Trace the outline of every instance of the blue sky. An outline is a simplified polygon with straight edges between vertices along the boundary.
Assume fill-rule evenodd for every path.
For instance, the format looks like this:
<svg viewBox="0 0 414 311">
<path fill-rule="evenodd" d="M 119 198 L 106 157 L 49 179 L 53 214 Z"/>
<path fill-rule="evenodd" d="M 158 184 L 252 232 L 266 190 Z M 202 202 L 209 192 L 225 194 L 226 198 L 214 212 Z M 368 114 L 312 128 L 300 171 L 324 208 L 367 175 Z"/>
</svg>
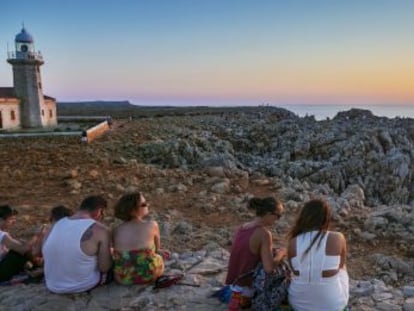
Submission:
<svg viewBox="0 0 414 311">
<path fill-rule="evenodd" d="M 60 101 L 107 99 L 127 99 L 140 104 L 163 103 L 205 104 L 247 103 L 256 104 L 264 103 L 281 104 L 297 103 L 342 104 L 414 104 L 414 1 L 407 0 L 321 1 L 296 0 L 276 1 L 212 0 L 206 1 L 160 0 L 78 0 L 64 1 L 2 0 L 0 29 L 0 86 L 12 86 L 12 67 L 6 62 L 7 50 L 14 50 L 14 37 L 21 29 L 22 22 L 34 38 L 36 49 L 42 52 L 46 63 L 41 67 L 44 92 Z"/>
</svg>

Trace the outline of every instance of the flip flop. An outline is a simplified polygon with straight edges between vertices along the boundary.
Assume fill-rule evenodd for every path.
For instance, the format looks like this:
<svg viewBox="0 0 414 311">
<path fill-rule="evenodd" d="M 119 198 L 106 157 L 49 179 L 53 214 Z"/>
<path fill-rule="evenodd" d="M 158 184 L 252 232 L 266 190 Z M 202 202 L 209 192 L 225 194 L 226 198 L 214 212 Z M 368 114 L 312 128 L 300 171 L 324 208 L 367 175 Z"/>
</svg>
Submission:
<svg viewBox="0 0 414 311">
<path fill-rule="evenodd" d="M 184 278 L 184 275 L 182 274 L 178 274 L 174 275 L 163 275 L 156 279 L 155 284 L 153 288 L 154 289 L 166 288 L 171 286 L 175 284 Z"/>
</svg>

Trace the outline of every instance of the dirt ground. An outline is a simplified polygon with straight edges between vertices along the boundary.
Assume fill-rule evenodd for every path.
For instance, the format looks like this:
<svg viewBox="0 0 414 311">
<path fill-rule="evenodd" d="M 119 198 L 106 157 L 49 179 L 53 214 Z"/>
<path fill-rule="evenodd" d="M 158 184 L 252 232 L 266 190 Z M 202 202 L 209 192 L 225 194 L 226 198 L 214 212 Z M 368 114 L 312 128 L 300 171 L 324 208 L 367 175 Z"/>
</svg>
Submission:
<svg viewBox="0 0 414 311">
<path fill-rule="evenodd" d="M 201 205 L 200 194 L 203 190 L 203 184 L 193 177 L 197 172 L 188 172 L 177 170 L 163 170 L 138 163 L 125 162 L 129 157 L 129 148 L 149 140 L 152 132 L 157 130 L 160 119 L 150 118 L 128 122 L 124 120 L 115 121 L 112 130 L 90 144 L 81 144 L 79 137 L 4 138 L 0 140 L 0 202 L 14 205 L 19 211 L 18 222 L 11 233 L 15 236 L 27 240 L 36 228 L 47 221 L 49 211 L 54 205 L 61 204 L 76 209 L 84 197 L 91 194 L 103 194 L 109 201 L 108 215 L 104 221 L 109 225 L 113 225 L 115 221 L 112 216 L 112 207 L 117 199 L 128 186 L 135 186 L 145 193 L 151 209 L 160 220 L 166 215 L 172 215 L 172 221 L 183 220 L 197 228 L 218 232 L 222 228 L 233 227 L 250 217 L 243 213 L 239 214 L 230 209 L 200 213 L 200 209 L 193 208 L 196 204 Z M 364 243 L 356 238 L 353 230 L 362 226 L 358 215 L 350 215 L 348 221 L 333 225 L 347 236 L 349 248 L 348 265 L 351 277 L 355 279 L 372 278 L 375 274 L 375 270 L 368 257 L 373 253 L 398 254 L 398 249 L 395 243 L 385 240 L 379 245 Z M 172 236 L 164 242 L 164 246 L 174 251 L 194 250 L 202 247 L 211 240 L 211 234 L 203 232 L 190 237 Z M 160 187 L 166 188 L 171 181 L 181 180 L 185 181 L 194 178 L 192 184 L 185 193 L 177 192 L 165 192 L 159 195 L 154 190 Z M 261 186 L 249 184 L 244 191 L 257 195 L 265 195 L 274 193 L 275 189 L 270 186 Z M 283 245 L 287 227 L 278 232 L 280 241 Z M 231 239 L 225 238 L 217 242 L 228 248 Z M 284 220 L 292 224 L 295 215 L 287 213 Z M 226 206 L 226 202 L 217 201 L 213 203 Z M 80 183 L 81 187 L 74 186 L 74 181 Z"/>
</svg>

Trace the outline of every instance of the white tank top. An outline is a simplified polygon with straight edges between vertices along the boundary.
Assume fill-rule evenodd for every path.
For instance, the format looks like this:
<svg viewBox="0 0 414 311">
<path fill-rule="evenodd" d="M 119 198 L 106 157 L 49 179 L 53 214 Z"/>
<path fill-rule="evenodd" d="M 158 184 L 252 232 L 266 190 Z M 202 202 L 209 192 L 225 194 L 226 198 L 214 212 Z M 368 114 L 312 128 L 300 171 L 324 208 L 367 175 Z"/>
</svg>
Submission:
<svg viewBox="0 0 414 311">
<path fill-rule="evenodd" d="M 349 282 L 348 275 L 345 268 L 340 269 L 338 273 L 331 277 L 322 277 L 322 271 L 338 269 L 340 264 L 340 256 L 330 256 L 326 255 L 326 245 L 329 232 L 324 235 L 319 244 L 319 238 L 315 243 L 307 254 L 302 256 L 318 232 L 312 231 L 300 235 L 296 237 L 296 256 L 291 259 L 292 265 L 295 270 L 299 271 L 299 276 L 293 275 L 291 283 L 289 287 L 289 301 L 295 310 L 302 311 L 319 311 L 323 310 L 332 311 L 342 311 L 348 303 L 349 295 Z"/>
<path fill-rule="evenodd" d="M 90 226 L 96 222 L 92 219 L 73 219 L 63 218 L 54 225 L 42 248 L 44 260 L 44 273 L 47 288 L 51 291 L 57 293 L 74 293 L 83 292 L 92 288 L 97 285 L 100 279 L 100 274 L 97 263 L 97 257 L 88 255 L 83 252 L 80 246 L 81 237 Z"/>
<path fill-rule="evenodd" d="M 6 235 L 6 232 L 0 230 L 0 262 L 3 259 L 6 254 L 7 254 L 8 250 L 4 244 L 3 246 L 3 240 Z"/>
<path fill-rule="evenodd" d="M 296 237 L 296 256 L 291 259 L 293 268 L 301 273 L 297 278 L 306 283 L 318 283 L 322 282 L 322 271 L 339 269 L 340 261 L 340 255 L 332 256 L 326 255 L 326 245 L 329 232 L 326 232 L 321 238 L 320 236 L 306 255 L 304 253 L 318 233 L 318 231 L 312 231 L 300 235 Z"/>
</svg>

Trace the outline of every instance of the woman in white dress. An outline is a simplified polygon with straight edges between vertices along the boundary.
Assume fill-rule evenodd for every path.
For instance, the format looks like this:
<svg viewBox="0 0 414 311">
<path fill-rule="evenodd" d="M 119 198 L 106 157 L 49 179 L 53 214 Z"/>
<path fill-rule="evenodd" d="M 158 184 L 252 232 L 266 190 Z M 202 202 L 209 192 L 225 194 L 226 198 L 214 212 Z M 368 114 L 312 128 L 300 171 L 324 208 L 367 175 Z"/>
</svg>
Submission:
<svg viewBox="0 0 414 311">
<path fill-rule="evenodd" d="M 346 310 L 349 297 L 349 281 L 346 269 L 346 241 L 344 235 L 339 232 L 329 231 L 330 220 L 331 216 L 331 208 L 324 200 L 314 199 L 305 203 L 294 225 L 289 234 L 288 256 L 293 272 L 292 280 L 289 289 L 289 302 L 295 311 L 339 311 Z"/>
</svg>

